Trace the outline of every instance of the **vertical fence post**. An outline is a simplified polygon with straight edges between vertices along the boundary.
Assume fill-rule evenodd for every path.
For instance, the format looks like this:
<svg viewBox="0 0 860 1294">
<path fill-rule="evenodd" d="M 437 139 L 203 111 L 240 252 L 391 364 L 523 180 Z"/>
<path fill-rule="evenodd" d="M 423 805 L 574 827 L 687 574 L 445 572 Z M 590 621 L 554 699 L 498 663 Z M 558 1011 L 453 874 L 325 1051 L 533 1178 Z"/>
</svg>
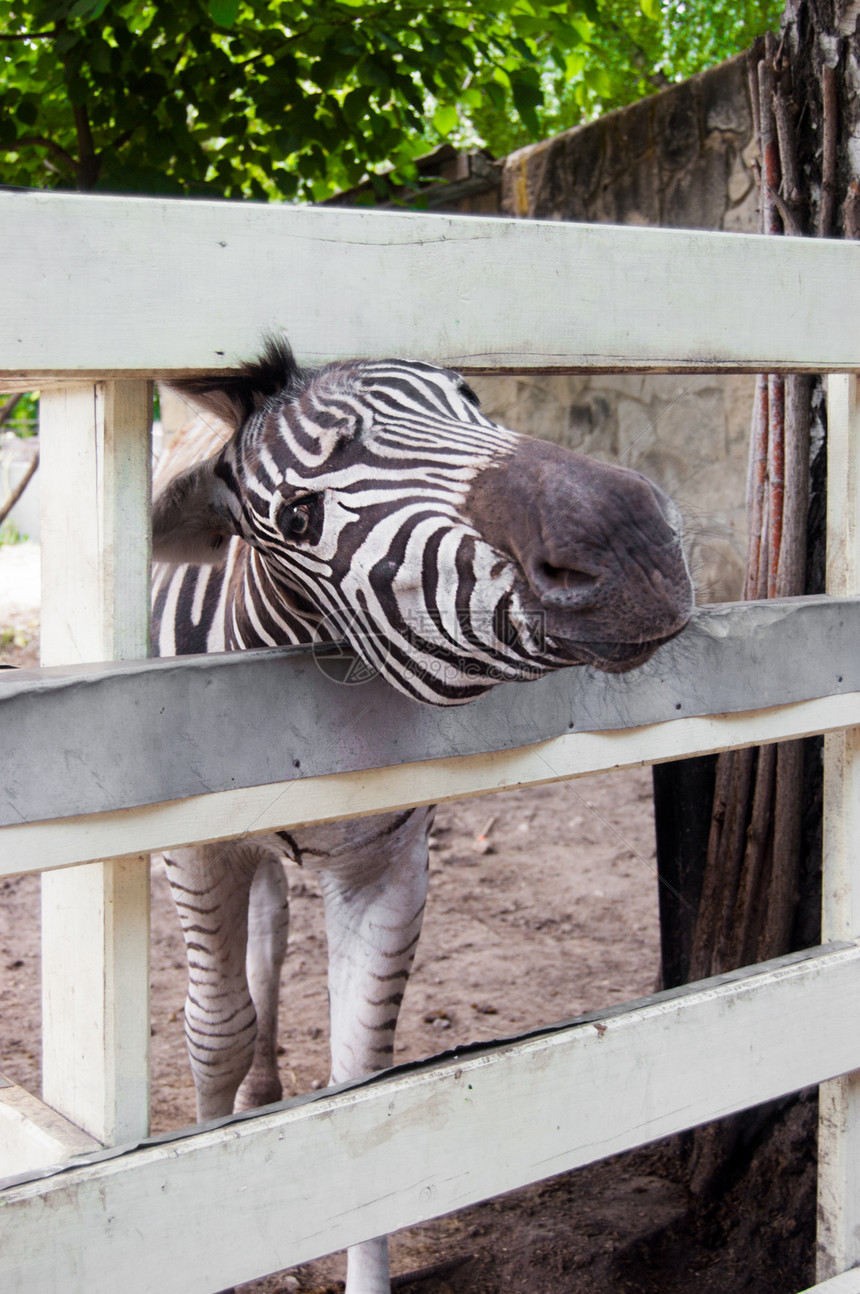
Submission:
<svg viewBox="0 0 860 1294">
<path fill-rule="evenodd" d="M 42 664 L 50 665 L 142 657 L 148 654 L 151 383 L 139 381 L 76 384 L 42 393 L 40 422 L 42 494 Z M 149 876 L 145 856 L 135 855 L 42 875 L 43 1094 L 45 1101 L 106 1145 L 146 1134 L 149 1110 Z"/>
<path fill-rule="evenodd" d="M 860 1070 L 820 1085 L 817 1278 L 820 1282 L 860 1264 Z M 825 736 L 824 773 L 824 834 L 822 940 L 860 938 L 860 729 L 851 728 Z M 858 510 L 858 449 L 860 445 L 860 413 L 857 376 L 839 374 L 828 377 L 827 590 L 830 595 L 857 596 L 860 577 Z M 846 1028 L 856 1028 L 855 1021 L 846 1021 Z"/>
</svg>

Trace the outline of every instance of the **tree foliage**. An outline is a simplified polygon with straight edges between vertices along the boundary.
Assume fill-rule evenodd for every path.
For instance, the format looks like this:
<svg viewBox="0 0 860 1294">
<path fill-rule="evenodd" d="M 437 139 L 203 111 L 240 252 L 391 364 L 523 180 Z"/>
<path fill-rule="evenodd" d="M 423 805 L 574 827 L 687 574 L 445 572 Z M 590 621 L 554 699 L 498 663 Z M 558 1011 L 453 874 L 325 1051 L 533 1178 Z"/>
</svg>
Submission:
<svg viewBox="0 0 860 1294">
<path fill-rule="evenodd" d="M 608 110 L 624 106 L 705 69 L 748 48 L 763 32 L 779 29 L 784 0 L 682 0 L 661 4 L 661 0 L 599 0 L 597 16 L 580 21 L 583 42 L 568 53 L 561 68 L 548 59 L 542 70 L 543 103 L 536 109 L 537 131 L 514 118 L 508 102 L 502 111 L 488 102 L 471 117 L 477 132 L 498 156 L 561 131 Z"/>
<path fill-rule="evenodd" d="M 574 4 L 535 0 L 493 0 L 481 6 L 462 0 L 125 0 L 0 0 L 0 182 L 35 187 L 236 197 L 321 198 L 386 164 L 402 168 L 441 139 L 486 142 L 497 154 L 593 114 L 602 106 L 617 106 L 743 47 L 771 20 L 778 5 L 687 0 L 661 8 L 660 0 L 578 0 Z"/>
<path fill-rule="evenodd" d="M 596 13 L 593 0 L 580 0 L 577 5 L 498 0 L 486 7 L 442 0 L 87 0 L 0 0 L 0 48 L 4 62 L 0 141 L 5 157 L 0 174 L 6 183 L 51 187 L 263 197 L 322 196 L 336 186 L 354 183 L 370 165 L 406 162 L 428 146 L 428 117 L 443 136 L 466 113 L 489 101 L 503 108 L 508 101 L 528 129 L 537 128 L 535 109 L 542 100 L 540 69 L 548 57 L 560 65 L 582 38 L 579 23 Z"/>
</svg>

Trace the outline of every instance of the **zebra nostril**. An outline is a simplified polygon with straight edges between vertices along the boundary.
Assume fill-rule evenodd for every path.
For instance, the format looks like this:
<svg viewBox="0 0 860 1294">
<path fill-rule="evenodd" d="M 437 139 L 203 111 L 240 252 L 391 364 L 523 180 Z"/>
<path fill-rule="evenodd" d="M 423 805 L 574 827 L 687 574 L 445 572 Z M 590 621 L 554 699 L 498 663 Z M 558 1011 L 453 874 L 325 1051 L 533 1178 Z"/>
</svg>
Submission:
<svg viewBox="0 0 860 1294">
<path fill-rule="evenodd" d="M 565 567 L 558 567 L 547 561 L 542 561 L 538 567 L 541 578 L 540 582 L 549 590 L 576 593 L 588 592 L 594 588 L 598 581 L 596 576 L 575 568 Z"/>
</svg>

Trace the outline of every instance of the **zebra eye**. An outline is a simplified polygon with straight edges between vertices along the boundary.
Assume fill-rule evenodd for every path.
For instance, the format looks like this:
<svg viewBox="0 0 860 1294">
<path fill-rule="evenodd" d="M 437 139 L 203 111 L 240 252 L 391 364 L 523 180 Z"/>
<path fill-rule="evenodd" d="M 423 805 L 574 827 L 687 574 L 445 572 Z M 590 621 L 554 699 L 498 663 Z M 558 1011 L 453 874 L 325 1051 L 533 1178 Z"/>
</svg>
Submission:
<svg viewBox="0 0 860 1294">
<path fill-rule="evenodd" d="M 314 496 L 306 496 L 291 503 L 283 508 L 278 519 L 279 527 L 286 538 L 299 539 L 307 535 L 311 528 L 312 510 Z"/>
</svg>

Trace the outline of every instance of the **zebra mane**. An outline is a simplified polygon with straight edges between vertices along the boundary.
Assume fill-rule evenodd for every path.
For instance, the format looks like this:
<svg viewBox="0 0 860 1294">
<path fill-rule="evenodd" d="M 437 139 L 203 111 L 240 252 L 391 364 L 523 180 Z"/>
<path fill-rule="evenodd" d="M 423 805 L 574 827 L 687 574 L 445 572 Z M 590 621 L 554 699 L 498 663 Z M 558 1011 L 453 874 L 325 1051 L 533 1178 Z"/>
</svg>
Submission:
<svg viewBox="0 0 860 1294">
<path fill-rule="evenodd" d="M 257 360 L 243 362 L 237 371 L 219 376 L 201 374 L 170 381 L 169 386 L 202 408 L 213 413 L 235 430 L 268 400 L 276 396 L 293 398 L 303 390 L 314 374 L 314 369 L 302 369 L 295 359 L 291 346 L 283 336 L 269 334 L 265 339 L 264 349 Z"/>
</svg>

